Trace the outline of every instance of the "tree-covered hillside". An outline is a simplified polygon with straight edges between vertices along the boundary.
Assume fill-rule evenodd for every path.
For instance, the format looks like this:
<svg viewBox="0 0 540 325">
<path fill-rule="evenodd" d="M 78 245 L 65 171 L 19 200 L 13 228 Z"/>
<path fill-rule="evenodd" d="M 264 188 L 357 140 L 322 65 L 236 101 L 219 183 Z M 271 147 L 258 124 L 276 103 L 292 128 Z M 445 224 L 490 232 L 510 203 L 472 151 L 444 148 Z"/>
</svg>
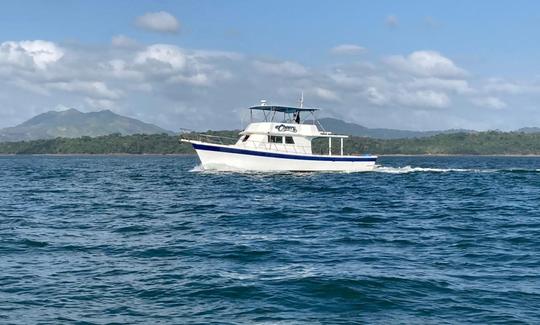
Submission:
<svg viewBox="0 0 540 325">
<path fill-rule="evenodd" d="M 380 154 L 454 154 L 479 155 L 497 155 L 501 154 L 514 155 L 540 155 L 540 133 L 534 133 L 529 134 L 516 132 L 504 132 L 490 131 L 488 132 L 445 134 L 441 134 L 424 138 L 381 140 L 365 138 L 353 138 L 346 147 L 349 151 L 358 152 L 366 152 Z"/>
<path fill-rule="evenodd" d="M 74 109 L 70 109 L 63 111 L 50 111 L 36 116 L 14 127 L 0 129 L 0 141 L 16 141 L 44 139 L 50 139 L 58 137 L 73 138 L 85 136 L 95 137 L 115 133 L 119 133 L 124 135 L 141 134 L 150 134 L 171 133 L 157 126 L 124 116 L 119 115 L 107 110 L 84 113 Z"/>
<path fill-rule="evenodd" d="M 117 134 L 96 137 L 66 138 L 60 138 L 41 140 L 0 143 L 0 153 L 7 154 L 118 154 L 122 153 L 133 154 L 163 154 L 192 153 L 190 145 L 180 144 L 177 137 L 164 134 L 148 135 L 136 135 L 124 136 Z"/>
<path fill-rule="evenodd" d="M 388 154 L 456 154 L 479 155 L 497 155 L 501 154 L 518 155 L 540 155 L 540 133 L 499 132 L 491 131 L 490 132 L 443 134 L 425 138 L 403 139 L 389 139 L 385 140 L 361 137 L 355 137 L 345 140 L 345 153 L 362 154 L 366 153 L 383 155 Z M 0 154 L 190 154 L 195 153 L 190 145 L 185 143 L 180 143 L 178 137 L 165 134 L 120 136 L 120 133 L 92 138 L 88 137 L 74 138 L 61 138 L 42 140 L 0 143 Z M 327 153 L 328 149 L 327 139 L 319 139 L 314 141 L 313 149 L 315 153 Z M 238 131 L 213 131 L 206 134 L 230 137 L 234 139 L 238 136 Z M 336 155 L 339 150 L 339 142 L 334 139 L 333 151 Z M 199 135 L 192 133 L 183 136 L 194 138 Z"/>
</svg>

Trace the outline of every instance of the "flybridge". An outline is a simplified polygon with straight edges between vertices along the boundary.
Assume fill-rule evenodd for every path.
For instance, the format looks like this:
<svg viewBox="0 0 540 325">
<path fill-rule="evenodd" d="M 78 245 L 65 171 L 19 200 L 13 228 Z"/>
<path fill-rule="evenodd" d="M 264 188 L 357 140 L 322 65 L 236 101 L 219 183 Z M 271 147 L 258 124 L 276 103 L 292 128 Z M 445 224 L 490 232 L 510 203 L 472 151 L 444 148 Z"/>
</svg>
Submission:
<svg viewBox="0 0 540 325">
<path fill-rule="evenodd" d="M 312 112 L 317 111 L 320 109 L 312 108 L 304 108 L 285 106 L 272 106 L 260 105 L 258 106 L 253 106 L 248 109 L 252 110 L 273 111 L 283 113 L 308 112 Z"/>
<path fill-rule="evenodd" d="M 274 122 L 276 118 L 279 118 L 283 113 L 283 121 L 293 123 L 299 124 L 302 122 L 302 118 L 301 113 L 307 113 L 311 118 L 312 124 L 315 124 L 316 120 L 315 112 L 319 110 L 315 108 L 304 108 L 303 105 L 303 96 L 300 102 L 300 107 L 285 106 L 273 105 L 266 105 L 266 100 L 261 100 L 261 105 L 249 107 L 250 113 L 251 122 L 253 122 L 254 111 L 262 111 L 264 118 L 264 122 Z"/>
</svg>

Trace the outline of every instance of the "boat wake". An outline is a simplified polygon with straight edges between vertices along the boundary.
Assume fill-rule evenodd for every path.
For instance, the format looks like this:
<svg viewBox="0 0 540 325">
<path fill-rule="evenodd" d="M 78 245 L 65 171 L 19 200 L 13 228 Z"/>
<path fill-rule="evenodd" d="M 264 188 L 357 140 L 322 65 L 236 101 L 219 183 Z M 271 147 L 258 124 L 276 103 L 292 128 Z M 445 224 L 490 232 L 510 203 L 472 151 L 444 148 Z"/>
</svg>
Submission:
<svg viewBox="0 0 540 325">
<path fill-rule="evenodd" d="M 207 167 L 209 168 L 204 168 L 201 163 L 198 165 L 193 167 L 190 171 L 191 172 L 203 172 L 207 173 L 218 172 L 226 172 L 245 173 L 254 173 L 254 171 L 236 168 L 225 164 L 212 164 Z"/>
<path fill-rule="evenodd" d="M 437 173 L 450 173 L 454 172 L 463 173 L 536 173 L 540 172 L 540 169 L 507 168 L 500 169 L 478 168 L 436 168 L 414 167 L 410 166 L 398 167 L 391 167 L 376 165 L 373 172 L 395 174 L 422 173 L 420 172 Z"/>
<path fill-rule="evenodd" d="M 381 173 L 398 174 L 402 174 L 424 172 L 440 173 L 457 172 L 461 172 L 486 173 L 499 171 L 495 169 L 478 169 L 456 168 L 436 168 L 414 167 L 410 166 L 398 167 L 391 167 L 376 165 L 373 171 Z"/>
<path fill-rule="evenodd" d="M 190 172 L 203 172 L 204 170 L 203 166 L 200 164 L 193 167 L 193 168 L 188 171 Z"/>
<path fill-rule="evenodd" d="M 359 172 L 343 171 L 334 172 L 330 171 L 326 172 L 297 172 L 275 171 L 255 171 L 236 169 L 229 166 L 214 166 L 210 169 L 204 169 L 202 165 L 195 165 L 189 172 L 220 173 L 230 173 L 257 174 L 296 174 L 301 173 L 301 174 L 324 173 L 368 173 L 372 172 L 377 173 L 398 174 L 421 173 L 496 173 L 500 172 L 505 173 L 531 173 L 540 172 L 540 169 L 532 169 L 510 168 L 504 169 L 460 168 L 442 168 L 420 167 L 407 166 L 399 167 L 394 167 L 378 165 L 371 171 L 363 171 Z"/>
<path fill-rule="evenodd" d="M 309 175 L 317 172 L 309 172 L 281 171 L 271 171 L 273 170 L 265 171 L 258 171 L 242 169 L 235 168 L 227 165 L 213 165 L 206 169 L 201 165 L 199 164 L 190 169 L 189 172 L 209 174 L 238 174 L 267 176 L 278 175 Z"/>
</svg>

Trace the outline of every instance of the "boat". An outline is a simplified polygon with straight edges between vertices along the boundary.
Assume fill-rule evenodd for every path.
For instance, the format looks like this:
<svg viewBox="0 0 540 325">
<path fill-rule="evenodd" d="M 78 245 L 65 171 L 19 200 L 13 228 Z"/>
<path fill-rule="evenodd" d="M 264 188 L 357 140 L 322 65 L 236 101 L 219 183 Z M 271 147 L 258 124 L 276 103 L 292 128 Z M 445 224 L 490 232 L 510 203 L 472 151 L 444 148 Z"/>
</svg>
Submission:
<svg viewBox="0 0 540 325">
<path fill-rule="evenodd" d="M 239 138 L 229 139 L 232 144 L 226 144 L 226 138 L 212 135 L 191 133 L 194 139 L 183 135 L 180 141 L 189 143 L 193 146 L 201 162 L 201 167 L 205 170 L 262 171 L 342 171 L 347 172 L 370 171 L 375 167 L 377 156 L 371 155 L 344 155 L 343 142 L 349 136 L 335 134 L 325 131 L 315 117 L 316 108 L 304 108 L 301 100 L 300 107 L 266 105 L 266 101 L 262 100 L 259 106 L 249 107 L 251 120 L 249 125 L 239 134 Z M 328 140 L 328 146 L 324 153 L 314 153 L 312 141 L 319 138 L 324 138 Z M 262 113 L 262 121 L 254 121 L 254 115 Z M 339 148 L 332 147 L 333 143 L 339 141 Z M 317 124 L 323 129 L 318 129 Z"/>
</svg>

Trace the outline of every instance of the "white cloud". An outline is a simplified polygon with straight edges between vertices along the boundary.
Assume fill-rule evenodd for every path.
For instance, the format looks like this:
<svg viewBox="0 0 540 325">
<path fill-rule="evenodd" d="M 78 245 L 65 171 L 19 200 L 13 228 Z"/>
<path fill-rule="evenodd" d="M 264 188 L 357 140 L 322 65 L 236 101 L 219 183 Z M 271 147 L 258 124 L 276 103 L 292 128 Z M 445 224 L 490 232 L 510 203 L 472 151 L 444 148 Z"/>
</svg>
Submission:
<svg viewBox="0 0 540 325">
<path fill-rule="evenodd" d="M 88 97 L 84 99 L 85 103 L 89 105 L 91 107 L 98 110 L 108 109 L 112 109 L 116 107 L 116 102 L 111 100 L 105 99 L 98 99 L 88 98 Z"/>
<path fill-rule="evenodd" d="M 168 82 L 173 83 L 181 83 L 193 85 L 198 86 L 209 86 L 211 83 L 211 81 L 207 74 L 202 73 L 198 73 L 193 75 L 188 76 L 178 75 L 172 77 L 172 78 L 168 79 Z"/>
<path fill-rule="evenodd" d="M 450 100 L 447 94 L 431 90 L 420 90 L 422 91 L 410 92 L 403 92 L 397 95 L 397 102 L 404 105 L 415 107 L 438 108 L 445 108 L 450 104 Z"/>
<path fill-rule="evenodd" d="M 255 61 L 253 64 L 256 70 L 268 74 L 284 77 L 300 77 L 308 75 L 308 70 L 300 64 L 293 62 L 289 61 L 277 62 L 259 61 Z"/>
<path fill-rule="evenodd" d="M 366 82 L 366 78 L 359 76 L 353 76 L 343 71 L 339 70 L 329 74 L 329 78 L 338 86 L 342 88 L 358 89 L 364 86 Z"/>
<path fill-rule="evenodd" d="M 179 70 L 185 68 L 186 64 L 187 58 L 181 49 L 173 45 L 163 44 L 156 44 L 148 47 L 143 51 L 138 53 L 135 59 L 135 63 L 141 64 L 148 63 L 153 61 L 162 63 L 168 65 L 174 69 Z"/>
<path fill-rule="evenodd" d="M 106 71 L 104 73 L 110 74 L 116 78 L 120 79 L 124 79 L 134 81 L 142 81 L 144 78 L 144 74 L 140 71 L 138 71 L 129 66 L 129 63 L 122 59 L 112 59 L 112 60 L 100 64 L 100 68 Z"/>
<path fill-rule="evenodd" d="M 507 105 L 505 102 L 500 99 L 499 98 L 490 96 L 491 97 L 485 97 L 475 98 L 471 100 L 474 105 L 481 107 L 495 109 L 502 109 L 506 107 Z"/>
<path fill-rule="evenodd" d="M 145 14 L 141 16 L 136 19 L 136 25 L 141 28 L 151 31 L 169 33 L 174 33 L 178 32 L 180 28 L 180 24 L 174 16 L 167 12 L 163 11 L 157 12 L 150 12 Z"/>
<path fill-rule="evenodd" d="M 323 100 L 328 101 L 336 101 L 334 102 L 340 101 L 340 99 L 336 92 L 332 91 L 332 90 L 320 87 L 315 87 L 314 89 L 307 93 L 313 95 Z"/>
<path fill-rule="evenodd" d="M 33 66 L 39 69 L 46 69 L 48 65 L 56 62 L 64 56 L 63 50 L 54 43 L 40 40 L 33 41 L 25 41 L 15 42 L 11 41 L 0 43 L 0 64 L 9 64 L 28 67 Z"/>
<path fill-rule="evenodd" d="M 406 85 L 411 88 L 423 88 L 444 90 L 448 90 L 453 91 L 460 94 L 467 94 L 475 92 L 469 85 L 468 80 L 456 79 L 442 79 L 430 77 L 431 78 L 415 78 Z"/>
<path fill-rule="evenodd" d="M 446 57 L 435 51 L 416 51 L 405 57 L 401 55 L 388 56 L 384 61 L 390 66 L 400 71 L 410 73 L 414 75 L 428 77 L 452 78 L 468 76 L 468 74 L 465 70 L 455 65 L 453 61 Z"/>
<path fill-rule="evenodd" d="M 91 97 L 91 98 L 106 99 L 112 100 L 120 98 L 122 92 L 118 91 L 112 90 L 103 82 L 97 81 L 71 81 L 69 82 L 56 82 L 47 84 L 47 88 L 77 93 Z"/>
<path fill-rule="evenodd" d="M 357 55 L 366 52 L 366 48 L 363 47 L 358 45 L 352 44 L 342 44 L 332 48 L 331 51 L 332 54 L 343 55 Z"/>
<path fill-rule="evenodd" d="M 14 85 L 19 88 L 32 93 L 41 95 L 45 96 L 49 96 L 50 92 L 46 89 L 44 88 L 45 84 L 36 82 L 35 80 L 31 80 L 18 77 L 14 77 L 14 78 L 10 80 L 6 80 L 6 83 L 13 85 Z"/>
<path fill-rule="evenodd" d="M 243 57 L 232 52 L 212 51 L 186 50 L 170 44 L 154 44 L 137 53 L 133 61 L 135 65 L 131 70 L 125 70 L 123 65 L 119 62 L 113 65 L 115 71 L 133 73 L 133 70 L 149 79 L 159 78 L 161 82 L 172 84 L 177 83 L 195 86 L 209 86 L 219 81 L 229 80 L 233 78 L 233 74 L 226 68 L 220 67 L 242 59 Z"/>
<path fill-rule="evenodd" d="M 134 47 L 138 44 L 135 40 L 124 35 L 114 35 L 111 40 L 111 44 L 116 47 L 123 48 L 129 48 Z"/>
<path fill-rule="evenodd" d="M 384 95 L 375 87 L 368 87 L 364 92 L 364 94 L 369 102 L 376 105 L 383 105 L 387 103 L 388 102 L 388 98 Z"/>
<path fill-rule="evenodd" d="M 221 51 L 198 50 L 193 50 L 192 52 L 192 56 L 199 59 L 221 59 L 234 60 L 238 60 L 245 59 L 243 55 L 235 52 Z"/>
<path fill-rule="evenodd" d="M 519 83 L 507 81 L 503 79 L 499 78 L 490 78 L 485 85 L 484 89 L 488 92 L 502 93 L 515 95 L 519 94 L 532 93 L 540 93 L 540 85 L 535 83 Z"/>
<path fill-rule="evenodd" d="M 223 129 L 239 127 L 241 108 L 265 98 L 271 103 L 296 104 L 301 90 L 305 92 L 306 105 L 324 108 L 323 114 L 331 115 L 369 126 L 417 129 L 442 129 L 450 127 L 500 127 L 500 123 L 523 116 L 524 122 L 515 125 L 531 124 L 532 108 L 526 115 L 521 107 L 531 107 L 540 100 L 534 90 L 539 81 L 474 78 L 442 54 L 428 51 L 415 52 L 395 60 L 372 61 L 367 58 L 353 62 L 336 62 L 307 67 L 298 62 L 255 57 L 232 52 L 183 48 L 170 44 L 136 45 L 132 47 L 118 47 L 122 42 L 97 48 L 72 44 L 52 45 L 46 52 L 15 42 L 0 43 L 0 127 L 12 125 L 36 114 L 62 105 L 85 110 L 108 109 L 174 130 L 183 127 L 194 129 Z M 471 109 L 476 106 L 492 108 L 490 115 L 493 119 L 484 119 L 485 110 Z M 516 108 L 512 110 L 503 110 L 510 95 Z M 50 48 L 61 50 L 62 56 L 50 56 Z"/>
</svg>

